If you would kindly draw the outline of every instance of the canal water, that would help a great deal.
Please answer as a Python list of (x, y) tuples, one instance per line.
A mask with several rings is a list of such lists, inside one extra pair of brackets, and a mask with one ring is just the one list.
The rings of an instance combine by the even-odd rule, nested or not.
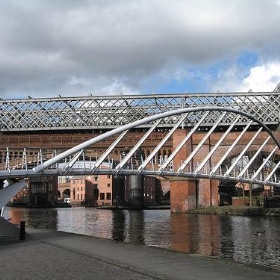
[(27, 226), (35, 226), (39, 228), (47, 228), (67, 232), (110, 239), (128, 243), (165, 248), (186, 253), (229, 259), (243, 263), (257, 264), (262, 266), (275, 268), (280, 270), (280, 217), (252, 217), (184, 214), (174, 214), (167, 210), (145, 210), (141, 211), (125, 210), (105, 210), (93, 208), (76, 207), (70, 208), (44, 209), (12, 208), (6, 207), (4, 214), (5, 218), (16, 224), (24, 220)]

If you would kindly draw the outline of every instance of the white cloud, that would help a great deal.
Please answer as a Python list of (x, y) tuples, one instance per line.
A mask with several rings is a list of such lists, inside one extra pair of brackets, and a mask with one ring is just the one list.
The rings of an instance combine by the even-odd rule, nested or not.
[(253, 93), (255, 91), (262, 92), (269, 91), (273, 91), (274, 89), (280, 81), (280, 62), (272, 62), (259, 66), (253, 67), (250, 72), (249, 76), (245, 78), (242, 82), (242, 84), (241, 89), (245, 90), (248, 89), (252, 89)]
[[(158, 77), (157, 85), (169, 83), (168, 79), (192, 79), (192, 73), (187, 73), (185, 69), (198, 69), (209, 66), (223, 60), (233, 60), (243, 50), (252, 50), (267, 61), (280, 61), (279, 46), (280, 42), (279, 23), (280, 13), (279, 0), (239, 0), (231, 1), (217, 0), (149, 0), (137, 1), (125, 0), (113, 1), (109, 0), (67, 1), (30, 0), (22, 1), (0, 1), (0, 96), (18, 96), (19, 94), (37, 96), (54, 96), (58, 93), (62, 95), (82, 95), (91, 92), (102, 93), (111, 93), (121, 91), (126, 93), (157, 90), (149, 83), (154, 77)], [(235, 85), (240, 79), (240, 69), (233, 69), (214, 77), (228, 83), (224, 88)], [(219, 81), (214, 80), (210, 83), (219, 85)], [(210, 79), (212, 73), (205, 75)]]
[(268, 62), (261, 65), (255, 66), (248, 70), (243, 68), (239, 65), (231, 65), (225, 70), (221, 72), (214, 84), (209, 86), (213, 92), (217, 91), (224, 92), (248, 92), (250, 89), (254, 92), (272, 92), (280, 82), (280, 62)]

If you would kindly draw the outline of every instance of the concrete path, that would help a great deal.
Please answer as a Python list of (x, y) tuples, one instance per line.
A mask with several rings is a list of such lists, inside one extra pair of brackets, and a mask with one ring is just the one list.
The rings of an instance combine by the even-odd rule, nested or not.
[(83, 236), (39, 229), (27, 228), (26, 241), (8, 242), (0, 244), (0, 279), (11, 280), (18, 279), (22, 280), (39, 279), (65, 280), (76, 279), (100, 279), (105, 280), (118, 279), (131, 280), (168, 279), (211, 280), (228, 279), (245, 280), (251, 279), (258, 280), (267, 280), (280, 279), (280, 271), (276, 270), (265, 269), (261, 267), (251, 266), (213, 258), (208, 258), (142, 246), (126, 244), (109, 240), (92, 237)]

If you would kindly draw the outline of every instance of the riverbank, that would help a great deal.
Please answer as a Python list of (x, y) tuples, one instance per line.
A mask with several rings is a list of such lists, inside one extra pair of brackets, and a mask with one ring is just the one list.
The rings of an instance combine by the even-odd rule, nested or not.
[(136, 280), (169, 279), (177, 280), (190, 279), (213, 280), (231, 278), (237, 280), (253, 279), (258, 280), (268, 280), (279, 279), (280, 275), (280, 271), (259, 266), (253, 265), (247, 265), (226, 260), (196, 255), (185, 254), (163, 249), (148, 247), (141, 245), (132, 245), (99, 238), (32, 228), (27, 228), (27, 235), (25, 241), (20, 241), (1, 246), (1, 253), (0, 257), (1, 269), (1, 274), (4, 279), (51, 279), (55, 280), (88, 279), (108, 279), (106, 280), (120, 279), (127, 280), (132, 279)]
[(193, 214), (201, 214), (220, 215), (225, 215), (246, 216), (263, 216), (280, 217), (280, 208), (268, 208), (260, 207), (240, 206), (221, 206), (217, 207), (212, 207), (202, 208), (190, 210), (186, 213)]
[[(144, 209), (138, 209), (138, 208), (135, 210), (163, 210), (170, 209), (170, 205), (149, 205), (151, 206), (146, 206), (142, 208)], [(110, 210), (134, 210), (129, 207), (120, 206), (116, 207), (117, 206), (98, 206), (97, 209)]]
[(26, 208), (69, 208), (73, 206), (69, 203), (65, 202), (56, 202), (56, 203), (45, 205), (36, 205), (25, 203), (7, 203), (6, 207), (7, 206), (9, 207)]
[[(263, 216), (280, 217), (280, 208), (271, 208), (243, 206), (218, 206), (216, 207), (208, 207), (189, 210), (185, 213), (190, 214), (199, 214), (220, 215), (244, 216)], [(142, 209), (143, 210), (161, 210), (170, 209), (170, 205), (156, 205), (154, 206), (150, 205), (152, 206), (147, 206)], [(111, 210), (132, 210), (128, 207), (126, 207), (118, 206), (120, 207), (110, 206), (101, 206), (96, 208), (98, 209)]]

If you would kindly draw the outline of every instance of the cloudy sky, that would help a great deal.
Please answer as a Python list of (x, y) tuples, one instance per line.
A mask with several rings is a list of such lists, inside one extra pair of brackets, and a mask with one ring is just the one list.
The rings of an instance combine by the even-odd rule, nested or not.
[(0, 2), (0, 97), (7, 98), (46, 97), (65, 96), (128, 94), (172, 93), (252, 91), (273, 91), (280, 81), (280, 34), (279, 30), (280, 12), (280, 0), (112, 0), (10, 0)]

